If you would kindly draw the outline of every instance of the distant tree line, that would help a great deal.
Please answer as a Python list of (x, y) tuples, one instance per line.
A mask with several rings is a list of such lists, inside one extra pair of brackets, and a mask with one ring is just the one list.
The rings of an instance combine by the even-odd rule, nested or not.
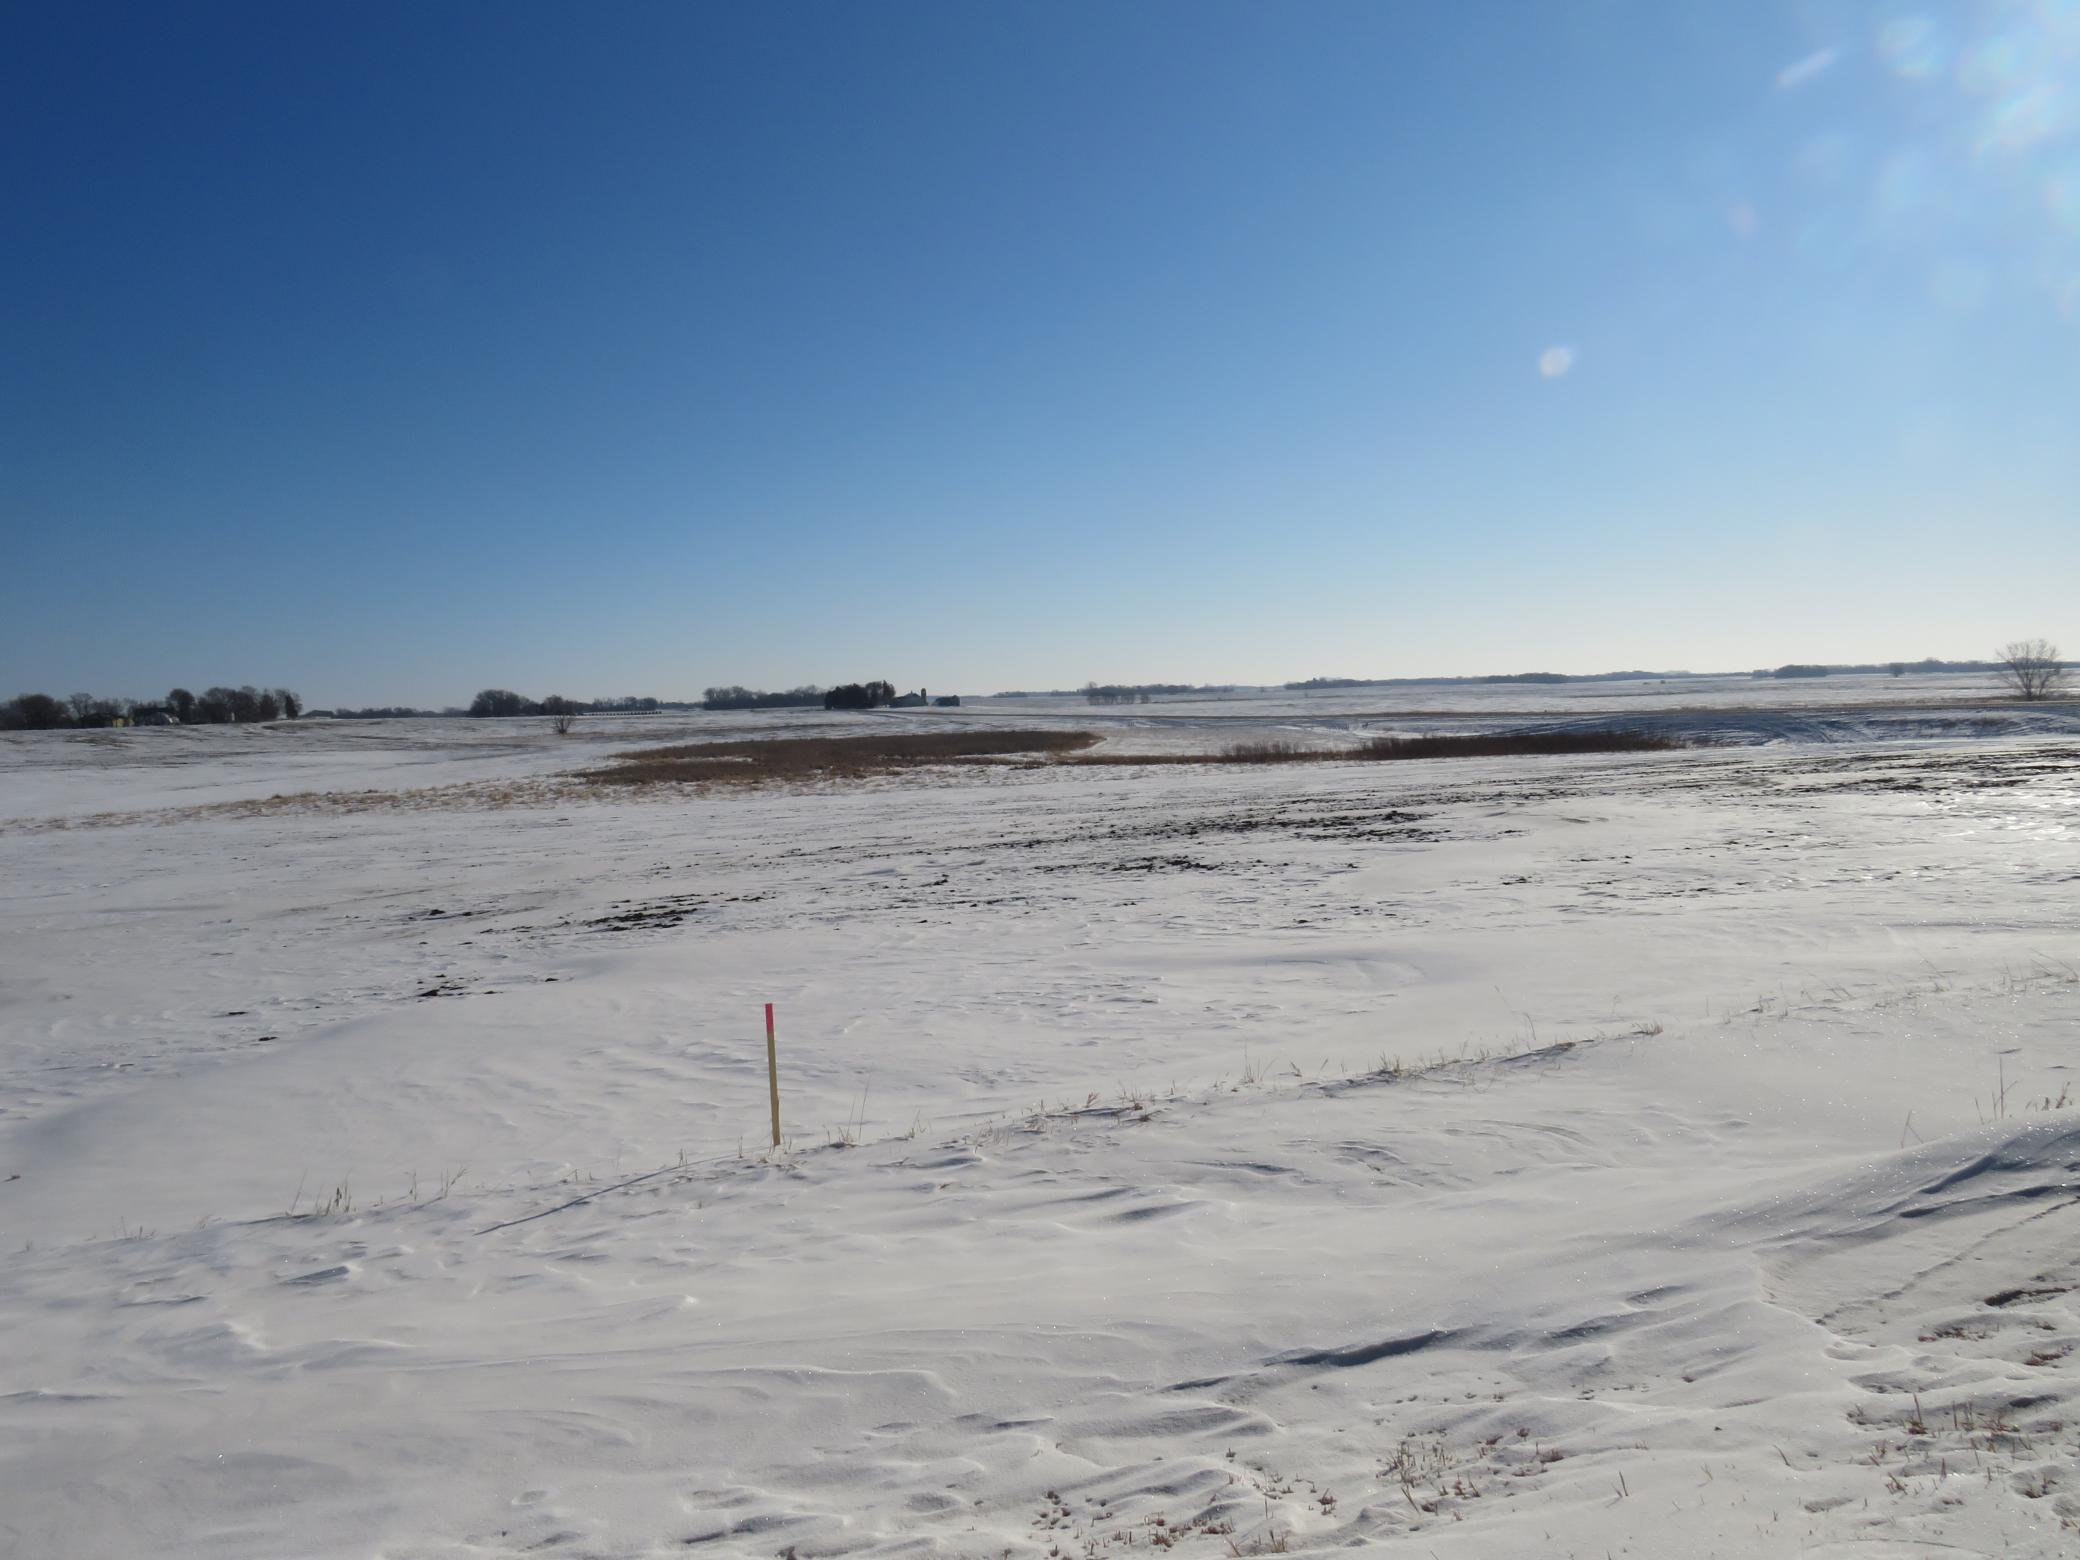
[(1195, 693), (1223, 693), (1235, 691), (1233, 685), (1140, 684), (1136, 685), (1101, 685), (1091, 682), (1078, 691), (1087, 703), (1095, 705), (1146, 704), (1159, 695), (1179, 695)]
[(686, 708), (685, 704), (669, 705), (653, 697), (626, 696), (580, 701), (553, 694), (538, 701), (506, 689), (486, 689), (478, 692), (464, 714), (478, 718), (500, 718), (524, 716), (560, 717), (589, 713), (649, 713), (665, 708)]
[(739, 686), (711, 687), (705, 690), (702, 708), (710, 711), (797, 707), (816, 707), (825, 705), (826, 691), (821, 687), (813, 684), (776, 692), (753, 690)]
[(1531, 672), (1471, 676), (1375, 678), (1318, 677), (1282, 684), (1286, 691), (1326, 691), (1377, 687), (1481, 684), (1490, 685), (1516, 684), (1545, 685), (1579, 682), (1685, 679), (1725, 675), (1678, 670), (1668, 671), (1625, 670), (1592, 674), (1565, 674), (1549, 672)]
[(1226, 694), (1238, 691), (1239, 684), (1206, 684), (1198, 685), (1174, 684), (1102, 685), (1088, 682), (1084, 687), (1075, 689), (1033, 690), (1006, 690), (990, 695), (995, 698), (1044, 698), (1089, 697), (1093, 690), (1102, 694), (1126, 694), (1125, 698), (1095, 701), (1102, 702), (1134, 703), (1145, 702), (1140, 695)]
[(664, 700), (647, 696), (602, 696), (580, 701), (553, 694), (539, 701), (505, 689), (481, 690), (468, 708), (453, 706), (437, 709), (397, 706), (346, 707), (307, 711), (309, 718), (365, 719), (448, 718), (525, 716), (571, 717), (582, 714), (649, 713), (698, 708), (693, 702)]
[(600, 697), (587, 701), (577, 701), (553, 695), (538, 701), (504, 690), (483, 690), (469, 708), (451, 706), (439, 709), (398, 706), (345, 707), (307, 711), (308, 718), (366, 719), (449, 718), (514, 715), (551, 716), (610, 713), (644, 713), (695, 708), (690, 702), (633, 696)]
[(101, 728), (137, 722), (195, 724), (255, 723), (297, 718), (304, 712), (300, 697), (288, 689), (261, 689), (248, 685), (237, 688), (211, 687), (200, 695), (176, 686), (161, 700), (106, 698), (77, 692), (61, 700), (43, 693), (24, 693), (0, 706), (0, 729), (31, 730)]
[(1897, 677), (1915, 674), (1988, 672), (2001, 670), (2004, 662), (1981, 660), (1946, 660), (1934, 657), (1926, 657), (1918, 661), (1895, 661), (1883, 663), (1789, 663), (1773, 668), (1759, 668), (1750, 673), (1754, 680), (1787, 680), (1830, 676), (1884, 673)]
[[(1395, 678), (1314, 677), (1282, 684), (1285, 691), (1308, 692), (1396, 686), (1421, 686), (1451, 684), (1547, 684), (1650, 680), (1681, 680), (1711, 678), (1739, 674), (1671, 670), (1624, 670), (1590, 674), (1535, 672), (1461, 677)], [(1862, 663), (1795, 663), (1757, 669), (1750, 674), (1754, 680), (1788, 680), (1835, 675), (1888, 673), (1898, 678), (1913, 673), (2001, 672), (2005, 664), (2005, 654), (2002, 660), (1946, 660), (1931, 656), (1920, 660)]]
[(693, 706), (684, 701), (664, 701), (655, 697), (625, 695), (612, 697), (600, 696), (586, 702), (581, 708), (587, 713), (648, 713), (666, 709), (685, 709)]
[(823, 707), (827, 710), (854, 710), (884, 707), (896, 697), (894, 686), (885, 679), (861, 683), (844, 684), (829, 689), (822, 696)]
[(456, 707), (443, 710), (429, 710), (403, 706), (369, 707), (358, 709), (344, 707), (326, 710), (313, 710), (308, 713), (311, 718), (366, 719), (436, 718), (461, 716), (464, 712)]
[[(501, 718), (525, 716), (538, 716), (548, 712), (543, 702), (533, 700), (511, 690), (497, 689), (484, 689), (475, 696), (467, 710), (469, 716), (479, 718)], [(560, 696), (551, 695), (559, 712), (565, 702)]]

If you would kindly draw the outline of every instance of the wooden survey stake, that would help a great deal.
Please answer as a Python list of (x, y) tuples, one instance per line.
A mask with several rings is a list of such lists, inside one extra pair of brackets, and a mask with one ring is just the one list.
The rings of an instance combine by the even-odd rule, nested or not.
[(772, 1146), (777, 1149), (781, 1142), (780, 1107), (777, 1074), (777, 1055), (775, 1031), (774, 1005), (770, 1002), (765, 1005), (765, 1013), (771, 1117)]

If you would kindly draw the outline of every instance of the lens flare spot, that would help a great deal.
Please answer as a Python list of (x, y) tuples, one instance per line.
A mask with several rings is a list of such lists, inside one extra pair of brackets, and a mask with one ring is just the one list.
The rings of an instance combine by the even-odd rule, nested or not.
[(1776, 85), (1781, 90), (1791, 90), (1807, 84), (1824, 74), (1837, 62), (1839, 55), (1836, 49), (1830, 47), (1820, 49), (1781, 69), (1776, 76)]
[(2056, 85), (2040, 84), (2008, 95), (1989, 114), (1980, 141), (1981, 149), (2018, 152), (2061, 136), (2074, 126), (2076, 116), (2071, 94)]
[(1737, 237), (1744, 240), (1753, 238), (1759, 229), (1759, 217), (1753, 205), (1745, 201), (1739, 201), (1728, 207), (1725, 213), (1725, 221), (1730, 231)]
[(1546, 349), (1539, 355), (1538, 370), (1541, 376), (1547, 379), (1555, 379), (1565, 376), (1572, 368), (1575, 356), (1573, 348), (1557, 345)]

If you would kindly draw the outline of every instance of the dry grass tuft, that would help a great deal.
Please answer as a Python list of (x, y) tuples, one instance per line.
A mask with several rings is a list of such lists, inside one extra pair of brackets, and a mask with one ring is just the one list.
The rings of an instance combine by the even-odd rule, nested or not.
[(1284, 740), (1228, 744), (1220, 750), (1220, 761), (1228, 763), (1271, 763), (1318, 760), (1346, 755), (1345, 751), (1314, 748)]
[(580, 777), (595, 784), (633, 786), (678, 783), (740, 784), (830, 778), (862, 778), (925, 764), (974, 762), (1009, 756), (1048, 757), (1081, 749), (1097, 739), (1087, 731), (982, 730), (974, 731), (869, 733), (864, 735), (731, 741), (644, 749), (616, 757), (607, 766), (582, 772)]

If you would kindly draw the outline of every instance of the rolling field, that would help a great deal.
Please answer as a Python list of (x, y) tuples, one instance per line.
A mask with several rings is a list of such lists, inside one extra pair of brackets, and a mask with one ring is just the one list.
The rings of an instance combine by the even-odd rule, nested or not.
[[(957, 711), (599, 719), (560, 739), (536, 721), (336, 723), (0, 737), (0, 1553), (34, 1556), (439, 1556), (1331, 1554), (1359, 1544), (1414, 1556), (2062, 1556), (2080, 1548), (2080, 715), (2000, 704), (1979, 679), (1269, 694), (1095, 711), (1069, 701), (975, 701)], [(756, 784), (599, 785), (581, 773), (642, 746), (883, 731), (1090, 731), (1096, 755), (1179, 754), (1253, 740), (1345, 747), (1371, 736), (1618, 722), (1715, 744), (1665, 752), (1304, 764), (1076, 765), (1028, 743), (988, 761)], [(769, 1150), (762, 1006), (777, 1004), (785, 1143)]]

